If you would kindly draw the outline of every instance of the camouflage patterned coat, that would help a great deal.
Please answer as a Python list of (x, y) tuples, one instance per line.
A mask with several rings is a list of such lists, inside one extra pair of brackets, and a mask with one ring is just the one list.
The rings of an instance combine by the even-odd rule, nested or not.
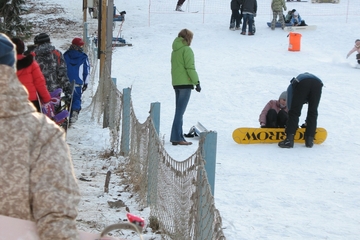
[(271, 7), (272, 11), (275, 12), (283, 12), (283, 8), (285, 12), (287, 9), (285, 2), (285, 0), (272, 0)]
[(28, 98), (26, 91), (17, 78), (14, 69), (5, 65), (0, 65), (0, 167), (0, 215), (8, 216), (36, 222), (40, 239), (45, 240), (67, 239), (75, 240), (79, 238), (76, 226), (77, 208), (80, 198), (79, 189), (73, 171), (73, 167), (69, 150), (64, 138), (64, 132), (52, 121), (44, 115), (37, 112)]
[(51, 92), (58, 88), (62, 88), (64, 93), (71, 94), (70, 83), (67, 74), (67, 67), (62, 53), (49, 43), (43, 43), (34, 49), (35, 60), (37, 61), (44, 76), (45, 77), (48, 90)]

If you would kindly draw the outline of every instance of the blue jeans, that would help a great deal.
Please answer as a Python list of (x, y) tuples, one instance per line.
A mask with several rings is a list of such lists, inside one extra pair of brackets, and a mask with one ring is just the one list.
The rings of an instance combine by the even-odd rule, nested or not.
[(172, 127), (170, 141), (172, 142), (176, 142), (185, 141), (185, 139), (183, 135), (183, 128), (182, 130), (183, 124), (183, 116), (190, 98), (191, 92), (192, 89), (188, 88), (184, 89), (174, 89), (175, 91), (175, 114)]
[(252, 14), (247, 13), (243, 13), (243, 21), (242, 32), (246, 33), (246, 28), (248, 24), (249, 27), (248, 32), (251, 33), (253, 33), (253, 27), (254, 19), (254, 15)]

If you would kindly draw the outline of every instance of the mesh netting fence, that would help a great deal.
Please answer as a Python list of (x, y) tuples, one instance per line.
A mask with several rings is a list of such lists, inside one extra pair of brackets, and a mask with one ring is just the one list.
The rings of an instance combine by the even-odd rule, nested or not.
[(204, 165), (204, 160), (201, 154), (202, 150), (201, 148), (202, 144), (200, 139), (199, 147), (194, 154), (183, 161), (178, 161), (172, 158), (166, 151), (150, 117), (143, 123), (139, 123), (131, 107), (131, 135), (130, 154), (126, 169), (130, 169), (129, 179), (135, 189), (138, 193), (138, 202), (144, 206), (150, 206), (151, 212), (151, 217), (150, 221), (157, 222), (159, 228), (163, 234), (164, 239), (225, 239), (222, 229), (221, 217), (217, 209), (216, 209)]
[[(105, 119), (108, 123), (111, 134), (112, 142), (111, 150), (116, 154), (123, 152), (119, 148), (120, 134), (129, 134), (130, 151), (124, 168), (127, 172), (128, 180), (137, 196), (138, 203), (144, 207), (150, 206), (150, 225), (155, 223), (161, 232), (164, 239), (188, 240), (193, 239), (217, 239), (221, 240), (225, 239), (222, 229), (222, 220), (219, 212), (215, 207), (214, 198), (211, 191), (204, 165), (204, 160), (201, 154), (204, 139), (200, 140), (199, 147), (195, 153), (182, 162), (174, 159), (167, 153), (150, 116), (144, 123), (140, 123), (135, 115), (131, 100), (130, 103), (130, 129), (120, 129), (124, 103), (122, 93), (117, 90), (116, 85), (111, 79), (109, 72), (100, 80), (90, 106), (93, 119), (99, 122)], [(90, 46), (88, 53), (93, 66), (91, 76), (90, 84), (96, 85), (95, 80), (97, 61), (96, 55)], [(104, 117), (107, 111), (109, 117)]]

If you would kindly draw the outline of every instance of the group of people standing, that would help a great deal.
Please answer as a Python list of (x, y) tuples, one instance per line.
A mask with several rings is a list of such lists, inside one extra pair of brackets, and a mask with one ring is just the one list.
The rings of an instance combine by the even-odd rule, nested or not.
[(230, 25), (229, 29), (232, 30), (240, 30), (240, 24), (243, 23), (241, 30), (241, 35), (246, 35), (246, 31), (248, 28), (248, 35), (252, 36), (253, 35), (255, 34), (254, 23), (254, 17), (256, 17), (257, 9), (257, 0), (232, 0), (230, 4), (230, 7), (232, 12), (230, 20)]
[[(82, 92), (86, 90), (89, 78), (90, 68), (88, 57), (83, 51), (84, 41), (80, 38), (74, 38), (68, 50), (63, 54), (51, 44), (49, 34), (42, 33), (34, 37), (34, 45), (31, 45), (29, 49), (25, 52), (25, 45), (22, 39), (16, 37), (11, 39), (16, 47), (17, 70), (16, 74), (21, 82), (26, 88), (29, 94), (29, 99), (34, 105), (39, 112), (41, 112), (41, 105), (46, 105), (51, 101), (50, 93), (59, 88), (61, 88), (65, 95), (72, 99), (72, 103), (70, 117), (70, 122), (73, 123), (77, 120), (81, 107), (81, 100)], [(74, 91), (71, 86), (72, 81), (75, 86)]]
[[(257, 0), (231, 0), (230, 5), (231, 12), (230, 25), (229, 30), (242, 30), (240, 34), (242, 35), (246, 35), (246, 31), (248, 28), (248, 35), (255, 35), (255, 22), (254, 18), (257, 14)], [(287, 10), (285, 0), (272, 0), (271, 4), (271, 8), (273, 13), (273, 18), (271, 24), (271, 29), (274, 30), (275, 28), (276, 22), (280, 22), (282, 29), (286, 28), (285, 27), (285, 23), (291, 23), (292, 26), (306, 26), (305, 21), (301, 19), (299, 13), (294, 9), (288, 12), (285, 18), (283, 11)], [(240, 23), (243, 23), (242, 28), (240, 28)]]

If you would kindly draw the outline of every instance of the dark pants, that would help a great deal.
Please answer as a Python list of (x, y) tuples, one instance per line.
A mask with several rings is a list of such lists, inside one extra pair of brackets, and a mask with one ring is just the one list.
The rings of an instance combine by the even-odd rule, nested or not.
[(40, 105), (38, 100), (34, 101), (32, 101), (33, 105), (34, 105), (38, 112), (42, 112), (41, 109)]
[(290, 109), (288, 113), (289, 117), (286, 127), (286, 131), (287, 135), (295, 134), (298, 127), (299, 117), (300, 117), (302, 108), (304, 103), (308, 102), (308, 108), (306, 120), (307, 125), (306, 127), (305, 136), (314, 137), (317, 125), (318, 109), (319, 104), (321, 96), (323, 84), (316, 79), (305, 79), (299, 82), (295, 82), (293, 85), (293, 92), (291, 104)]
[(230, 28), (235, 28), (233, 27), (239, 28), (240, 26), (242, 16), (240, 15), (239, 10), (232, 10), (232, 13), (230, 21)]
[(266, 117), (266, 128), (285, 128), (288, 118), (288, 114), (286, 111), (282, 110), (281, 110), (277, 113), (275, 109), (270, 109), (267, 114)]
[(184, 0), (178, 0), (177, 5), (180, 6), (186, 1)]

